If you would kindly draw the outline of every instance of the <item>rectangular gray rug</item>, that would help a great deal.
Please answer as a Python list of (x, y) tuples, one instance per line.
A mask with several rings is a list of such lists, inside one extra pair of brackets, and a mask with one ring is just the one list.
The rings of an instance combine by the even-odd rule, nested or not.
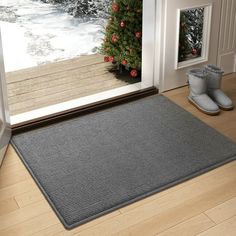
[(48, 201), (66, 228), (70, 229), (100, 216), (153, 194), (236, 159), (236, 144), (202, 122), (163, 96), (157, 95), (132, 102), (90, 114), (42, 128), (15, 135), (12, 139), (12, 143), (19, 155)]

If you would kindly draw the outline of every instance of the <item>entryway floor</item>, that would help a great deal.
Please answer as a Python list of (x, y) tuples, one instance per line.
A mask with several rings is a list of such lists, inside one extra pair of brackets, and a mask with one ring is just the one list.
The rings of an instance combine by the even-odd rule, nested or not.
[(119, 75), (116, 73), (111, 73), (110, 70), (112, 67), (110, 63), (105, 63), (102, 55), (96, 54), (58, 62), (52, 63), (31, 68), (7, 73), (6, 77), (8, 93), (8, 99), (10, 115), (15, 115), (21, 113), (67, 101), (102, 92), (121, 87), (133, 83), (138, 82), (137, 79), (133, 79), (128, 75)]
[[(161, 236), (176, 235), (186, 235), (191, 236), (195, 235), (208, 236), (223, 235), (234, 236), (236, 231), (236, 162), (232, 162), (226, 165), (152, 196), (116, 211), (81, 226), (70, 231), (66, 231), (41, 193), (28, 172), (11, 146), (10, 146), (0, 172), (0, 236), (10, 235), (23, 236), (31, 235), (36, 236), (54, 235), (61, 236), (73, 235), (82, 236), (125, 235), (145, 236), (152, 235)], [(232, 111), (222, 111), (219, 116), (212, 117), (201, 113), (185, 100), (189, 90), (185, 87), (164, 93), (169, 98), (200, 119), (220, 132), (236, 142), (236, 109)], [(223, 78), (223, 90), (236, 102), (236, 73)]]

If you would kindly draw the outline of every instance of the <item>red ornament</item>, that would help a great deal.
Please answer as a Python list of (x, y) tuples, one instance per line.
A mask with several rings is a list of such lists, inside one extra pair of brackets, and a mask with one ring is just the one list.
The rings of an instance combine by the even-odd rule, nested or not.
[(140, 38), (142, 37), (142, 32), (136, 32), (135, 35), (135, 37), (139, 39)]
[(130, 75), (135, 78), (136, 77), (138, 76), (138, 71), (136, 69), (132, 69), (130, 72)]
[(121, 27), (124, 28), (126, 26), (124, 21), (121, 21), (120, 24)]
[(117, 3), (113, 3), (112, 5), (112, 9), (114, 12), (118, 12), (120, 9), (119, 5)]
[(114, 62), (114, 57), (113, 56), (109, 56), (109, 62)]
[(197, 54), (197, 50), (194, 48), (193, 48), (191, 53), (193, 54), (191, 55), (196, 55)]
[(112, 38), (112, 42), (116, 43), (118, 41), (119, 37), (117, 35), (113, 35)]
[(104, 62), (109, 62), (109, 57), (107, 56), (104, 57)]
[(127, 65), (127, 60), (123, 60), (122, 63), (122, 65)]
[(126, 10), (129, 11), (130, 9), (130, 7), (128, 6), (126, 6)]

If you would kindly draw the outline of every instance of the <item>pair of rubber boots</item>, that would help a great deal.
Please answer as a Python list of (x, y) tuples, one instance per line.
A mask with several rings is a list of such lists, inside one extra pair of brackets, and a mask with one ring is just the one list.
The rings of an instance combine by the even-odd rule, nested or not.
[(188, 99), (193, 105), (203, 112), (209, 115), (216, 115), (220, 113), (220, 109), (225, 110), (232, 110), (234, 106), (231, 100), (221, 89), (221, 83), (222, 77), (224, 72), (219, 68), (213, 65), (207, 65), (202, 69), (192, 69), (187, 73), (190, 92)]

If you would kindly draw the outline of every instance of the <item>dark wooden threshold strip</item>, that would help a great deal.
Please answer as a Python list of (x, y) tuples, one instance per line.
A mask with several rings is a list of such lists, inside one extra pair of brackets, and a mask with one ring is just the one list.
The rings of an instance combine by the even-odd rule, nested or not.
[(35, 129), (50, 125), (59, 122), (69, 119), (84, 115), (104, 109), (105, 109), (122, 104), (128, 102), (143, 98), (149, 96), (153, 95), (158, 93), (158, 89), (155, 87), (150, 87), (152, 88), (145, 89), (116, 97), (84, 106), (72, 109), (57, 113), (53, 114), (26, 122), (23, 122), (12, 126), (12, 135), (16, 134), (29, 131)]

